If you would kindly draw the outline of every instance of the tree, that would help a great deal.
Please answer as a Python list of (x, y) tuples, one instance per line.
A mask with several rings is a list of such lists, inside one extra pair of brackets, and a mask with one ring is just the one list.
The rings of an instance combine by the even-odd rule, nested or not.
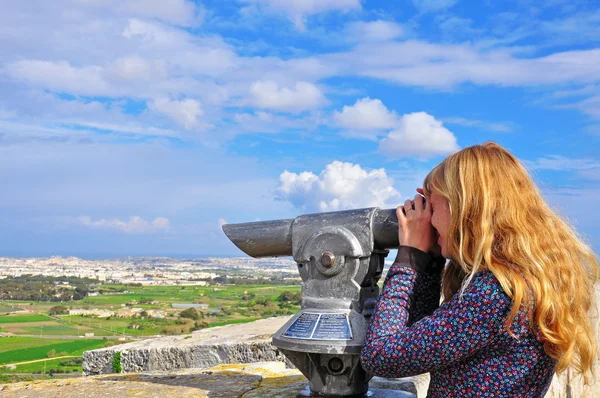
[(197, 320), (201, 317), (199, 312), (194, 308), (188, 308), (181, 312), (180, 311), (179, 317), (184, 318), (188, 318), (193, 320)]
[(289, 303), (297, 305), (300, 304), (302, 298), (301, 293), (295, 293), (295, 294), (290, 291), (285, 290), (287, 291), (282, 292), (278, 298), (278, 302), (279, 301), (283, 303)]
[(67, 307), (63, 306), (52, 306), (49, 311), (49, 315), (53, 316), (58, 315), (64, 315), (69, 314), (69, 310)]
[(192, 330), (200, 330), (208, 327), (209, 325), (208, 323), (204, 321), (199, 321), (201, 322), (196, 321), (193, 326)]
[(153, 298), (147, 297), (141, 297), (139, 301), (139, 304), (150, 304), (154, 302), (155, 300)]

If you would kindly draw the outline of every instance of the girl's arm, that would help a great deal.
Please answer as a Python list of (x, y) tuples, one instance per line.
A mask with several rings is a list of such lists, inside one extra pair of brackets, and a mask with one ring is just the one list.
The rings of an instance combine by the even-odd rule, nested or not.
[(409, 311), (409, 326), (426, 316), (430, 315), (439, 307), (441, 296), (441, 280), (442, 272), (446, 259), (442, 257), (436, 257), (431, 260), (430, 268), (435, 270), (435, 272), (429, 273), (418, 273), (415, 281), (413, 297), (411, 301), (411, 307)]
[(472, 355), (492, 342), (503, 326), (503, 321), (510, 308), (510, 301), (493, 275), (488, 271), (481, 272), (473, 279), (460, 299), (456, 296), (433, 312), (432, 316), (426, 316), (411, 325), (409, 310), (415, 295), (415, 283), (420, 273), (427, 274), (435, 273), (436, 269), (431, 268), (431, 257), (426, 253), (413, 247), (401, 246), (398, 253), (398, 262), (394, 263), (388, 272), (382, 293), (379, 299), (372, 317), (361, 354), (361, 361), (365, 370), (372, 374), (385, 377), (404, 377), (424, 373), (443, 368)]

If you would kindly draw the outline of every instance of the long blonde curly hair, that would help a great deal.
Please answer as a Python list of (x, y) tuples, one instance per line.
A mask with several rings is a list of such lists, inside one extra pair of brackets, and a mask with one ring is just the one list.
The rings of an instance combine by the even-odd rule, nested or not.
[(557, 361), (557, 373), (571, 367), (583, 375), (584, 381), (588, 384), (596, 352), (596, 345), (589, 314), (593, 298), (593, 286), (598, 278), (598, 260), (595, 254), (571, 226), (548, 206), (523, 165), (504, 148), (494, 142), (487, 142), (482, 145), (471, 146), (449, 156), (428, 174), (424, 182), (424, 192), (427, 197), (433, 192), (444, 197), (450, 205), (451, 218), (446, 242), (450, 260), (443, 274), (442, 289), (444, 300), (448, 300), (459, 291), (463, 292), (478, 271), (486, 269), (492, 272), (514, 304), (505, 324), (507, 331), (514, 336), (509, 327), (520, 309), (525, 309), (531, 321), (532, 328), (538, 326), (544, 341), (544, 351)]

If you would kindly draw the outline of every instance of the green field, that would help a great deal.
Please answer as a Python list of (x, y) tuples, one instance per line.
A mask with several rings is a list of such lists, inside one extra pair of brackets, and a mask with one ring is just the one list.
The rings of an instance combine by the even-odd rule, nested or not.
[(7, 351), (24, 349), (53, 344), (63, 343), (66, 341), (63, 339), (40, 339), (24, 337), (7, 337), (3, 338), (0, 338), (0, 354), (1, 354)]
[[(185, 302), (192, 302), (202, 299), (212, 306), (217, 306), (227, 303), (234, 303), (239, 302), (244, 294), (254, 294), (258, 297), (262, 297), (270, 300), (276, 300), (279, 295), (284, 291), (291, 291), (295, 293), (300, 291), (301, 287), (294, 285), (228, 285), (219, 287), (211, 286), (157, 286), (127, 287), (128, 294), (107, 294), (91, 297), (87, 297), (79, 302), (79, 305), (90, 305), (103, 307), (112, 306), (129, 303), (133, 300), (138, 301), (143, 297), (150, 297), (160, 302), (169, 305), (172, 303)], [(103, 285), (103, 289), (109, 290), (123, 289), (123, 285)], [(143, 308), (149, 305), (136, 305)]]
[[(101, 348), (116, 341), (106, 341), (106, 338), (114, 339), (121, 336), (144, 337), (168, 334), (181, 334), (202, 328), (249, 322), (275, 315), (291, 315), (300, 309), (296, 302), (278, 300), (283, 292), (300, 293), (300, 285), (259, 285), (179, 286), (140, 286), (105, 284), (98, 287), (103, 290), (102, 294), (81, 300), (61, 303), (51, 302), (32, 302), (5, 300), (2, 306), (8, 308), (12, 305), (31, 312), (21, 315), (4, 315), (0, 312), (0, 330), (11, 337), (0, 337), (0, 365), (42, 359), (40, 362), (20, 365), (14, 370), (1, 369), (0, 373), (8, 374), (21, 373), (47, 373), (54, 368), (68, 372), (81, 371), (81, 366), (67, 358), (63, 359), (47, 358), (52, 349), (55, 356), (70, 355), (80, 358), (83, 351)], [(68, 309), (99, 310), (113, 311), (110, 317), (98, 317), (94, 315), (62, 315), (51, 317), (46, 315), (54, 306), (62, 306)], [(171, 308), (173, 303), (201, 303), (209, 306), (198, 311), (198, 320), (180, 317), (182, 309)], [(78, 339), (86, 333), (93, 333), (98, 339)], [(51, 336), (69, 337), (66, 339), (58, 339)]]
[(68, 372), (64, 373), (72, 373), (73, 371), (82, 372), (82, 366), (62, 366), (61, 364), (70, 359), (64, 359), (49, 359), (46, 361), (42, 361), (28, 364), (18, 365), (16, 369), (8, 372), (11, 373), (47, 373), (53, 369), (61, 369)]
[[(49, 351), (54, 350), (57, 355), (64, 352), (68, 355), (75, 355), (80, 356), (85, 351), (106, 346), (106, 341), (102, 340), (76, 340), (70, 341), (60, 340), (60, 342), (54, 342), (47, 344), (40, 344), (47, 341), (42, 339), (15, 337), (0, 338), (0, 348), (2, 355), (0, 355), (0, 364), (5, 364), (46, 358)], [(17, 349), (12, 348), (13, 339), (21, 347)], [(32, 346), (27, 346), (28, 341)]]
[(0, 317), (0, 324), (17, 323), (40, 322), (51, 321), (52, 319), (46, 316), (42, 315), (5, 315)]
[(50, 325), (46, 325), (42, 327), (38, 326), (22, 326), (19, 328), (25, 331), (21, 334), (28, 334), (32, 335), (37, 334), (42, 334), (45, 336), (49, 335), (54, 336), (76, 336), (79, 334), (83, 335), (87, 331), (81, 331), (76, 328), (77, 327), (57, 323)]
[[(154, 319), (148, 320), (136, 320), (136, 324), (144, 325), (144, 329), (131, 329), (127, 326), (132, 323), (132, 318), (97, 318), (78, 315), (74, 316), (64, 315), (59, 317), (65, 322), (61, 325), (79, 328), (79, 333), (91, 332), (98, 336), (116, 336), (120, 335), (141, 336), (147, 336), (155, 334), (159, 334), (163, 327), (170, 322), (166, 320), (158, 320)], [(45, 326), (44, 331), (45, 334)]]
[[(219, 326), (229, 324), (246, 322), (276, 315), (290, 315), (298, 310), (300, 306), (288, 304), (284, 306), (277, 301), (282, 292), (299, 293), (302, 287), (296, 285), (238, 285), (204, 286), (137, 286), (106, 284), (100, 286), (104, 294), (66, 303), (28, 302), (7, 302), (41, 315), (20, 315), (0, 316), (1, 331), (14, 335), (31, 336), (37, 335), (50, 336), (79, 336), (89, 332), (101, 337), (132, 336), (141, 337), (162, 334), (179, 334), (188, 332), (197, 327), (193, 320), (183, 325), (178, 315), (182, 310), (172, 309), (172, 303), (200, 303), (208, 305), (208, 309), (201, 310), (201, 327)], [(82, 308), (117, 311), (135, 307), (145, 310), (161, 310), (166, 317), (162, 319), (150, 316), (145, 317), (115, 316), (104, 318), (91, 315), (63, 315), (53, 319), (40, 314), (48, 313), (50, 308), (57, 305), (74, 309)], [(141, 299), (152, 299), (152, 303), (139, 304)], [(32, 322), (45, 322), (36, 325)]]

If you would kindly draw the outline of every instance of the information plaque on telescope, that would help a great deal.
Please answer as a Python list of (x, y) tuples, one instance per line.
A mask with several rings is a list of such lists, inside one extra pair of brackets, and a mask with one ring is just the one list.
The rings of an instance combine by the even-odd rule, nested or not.
[(345, 313), (312, 313), (306, 312), (301, 314), (285, 332), (282, 337), (301, 339), (316, 340), (352, 340), (352, 334), (347, 314)]

